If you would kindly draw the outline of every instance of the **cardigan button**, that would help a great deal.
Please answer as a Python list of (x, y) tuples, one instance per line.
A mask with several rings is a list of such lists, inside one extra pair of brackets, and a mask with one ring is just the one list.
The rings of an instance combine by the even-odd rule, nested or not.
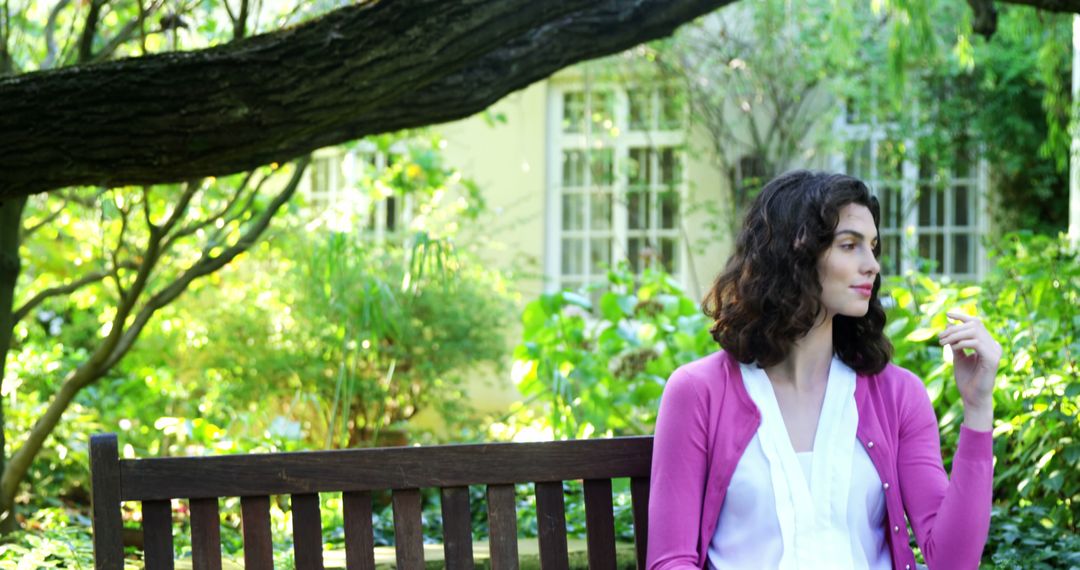
[(872, 441), (868, 441), (867, 443), (867, 447), (869, 448), (873, 448), (874, 446), (874, 442)]
[(911, 568), (910, 564), (905, 564), (905, 570), (910, 570)]
[(886, 482), (883, 485), (884, 490), (888, 490), (890, 488), (890, 484)]
[(894, 525), (893, 530), (894, 533), (898, 533), (899, 531), (899, 527), (896, 525)]

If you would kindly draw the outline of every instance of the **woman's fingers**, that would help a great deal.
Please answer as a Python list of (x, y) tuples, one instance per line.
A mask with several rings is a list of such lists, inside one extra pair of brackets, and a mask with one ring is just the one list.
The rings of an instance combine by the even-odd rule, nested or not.
[(957, 325), (949, 325), (943, 332), (939, 334), (940, 343), (944, 345), (954, 341), (965, 338), (974, 338), (985, 334), (988, 339), (989, 335), (979, 321), (972, 321)]
[(964, 313), (956, 311), (949, 311), (945, 314), (952, 319), (962, 321), (963, 323), (976, 322), (980, 322), (980, 319), (978, 317)]
[(973, 349), (977, 351), (981, 344), (982, 344), (981, 340), (975, 339), (969, 339), (960, 341), (950, 344), (950, 346), (953, 350), (955, 354), (958, 350), (965, 349)]

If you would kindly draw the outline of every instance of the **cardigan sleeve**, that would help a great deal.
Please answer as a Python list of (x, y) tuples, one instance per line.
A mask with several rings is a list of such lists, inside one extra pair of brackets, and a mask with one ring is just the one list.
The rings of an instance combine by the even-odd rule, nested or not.
[(915, 386), (907, 390), (902, 409), (897, 461), (903, 502), (918, 543), (930, 569), (964, 570), (978, 568), (989, 531), (993, 480), (992, 433), (961, 427), (957, 450), (954, 456), (951, 477), (947, 477), (942, 462), (937, 418), (922, 382), (912, 375)]
[(665, 570), (698, 568), (698, 546), (707, 472), (707, 407), (692, 375), (681, 369), (672, 374), (663, 392), (656, 422), (651, 469), (649, 508), (647, 563), (648, 570)]

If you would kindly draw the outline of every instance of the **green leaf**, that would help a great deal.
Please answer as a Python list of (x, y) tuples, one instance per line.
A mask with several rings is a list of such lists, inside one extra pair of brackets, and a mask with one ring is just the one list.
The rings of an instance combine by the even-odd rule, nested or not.
[(936, 331), (932, 328), (922, 327), (924, 328), (919, 328), (906, 335), (905, 340), (912, 342), (923, 342), (932, 338), (936, 335)]

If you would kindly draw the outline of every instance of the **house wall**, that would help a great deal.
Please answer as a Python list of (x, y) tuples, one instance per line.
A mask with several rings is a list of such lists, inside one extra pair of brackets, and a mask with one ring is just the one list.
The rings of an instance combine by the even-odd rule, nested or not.
[[(486, 201), (486, 211), (469, 227), (463, 227), (458, 239), (465, 245), (473, 248), (485, 263), (514, 274), (522, 308), (545, 291), (544, 262), (547, 227), (545, 213), (551, 199), (548, 176), (552, 150), (548, 96), (553, 82), (576, 82), (580, 71), (572, 67), (549, 80), (540, 82), (506, 97), (484, 113), (435, 127), (447, 142), (444, 152), (446, 161), (480, 186)], [(683, 213), (686, 267), (683, 273), (683, 284), (689, 294), (698, 299), (702, 298), (730, 252), (730, 230), (726, 225), (726, 179), (710, 159), (711, 142), (704, 131), (694, 130), (688, 141), (686, 171), (687, 185)], [(493, 413), (506, 410), (521, 397), (509, 377), (493, 378), (489, 375), (477, 374), (476, 379), (468, 388), (473, 403), (479, 410)], [(508, 338), (508, 352), (520, 338), (520, 325), (515, 322)], [(421, 417), (415, 423), (430, 425), (436, 419)]]

